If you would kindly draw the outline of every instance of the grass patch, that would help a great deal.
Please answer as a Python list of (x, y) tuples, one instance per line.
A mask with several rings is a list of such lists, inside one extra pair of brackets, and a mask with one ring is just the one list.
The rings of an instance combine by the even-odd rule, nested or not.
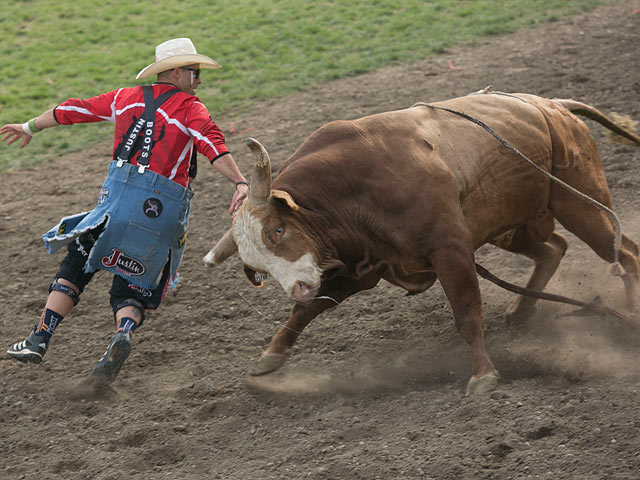
[[(87, 98), (116, 88), (144, 84), (134, 79), (137, 72), (153, 60), (155, 45), (170, 38), (185, 36), (191, 37), (199, 52), (211, 56), (225, 68), (203, 72), (203, 82), (197, 93), (215, 118), (223, 112), (240, 111), (258, 101), (300, 91), (315, 83), (375, 70), (387, 65), (421, 59), (440, 52), (453, 45), (472, 42), (484, 36), (502, 34), (586, 10), (614, 0), (370, 0), (366, 1), (346, 0), (194, 0), (186, 4), (164, 0), (140, 0), (132, 4), (121, 0), (12, 0), (0, 8), (0, 30), (4, 33), (0, 49), (0, 124), (23, 122), (70, 97)], [(40, 134), (25, 150), (0, 144), (0, 172), (43, 161), (111, 138), (112, 125), (100, 124), (51, 129)]]

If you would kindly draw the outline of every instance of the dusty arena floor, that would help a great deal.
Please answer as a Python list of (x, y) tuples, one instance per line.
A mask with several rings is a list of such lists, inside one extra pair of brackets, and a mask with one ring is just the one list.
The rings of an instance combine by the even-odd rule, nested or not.
[[(257, 290), (246, 281), (236, 255), (217, 270), (206, 270), (200, 260), (231, 223), (226, 211), (234, 188), (201, 160), (180, 287), (134, 336), (134, 349), (118, 380), (110, 387), (94, 391), (82, 382), (103, 351), (114, 327), (108, 301), (109, 274), (98, 275), (71, 316), (58, 328), (45, 362), (40, 367), (11, 362), (4, 353), (8, 345), (23, 338), (38, 317), (61, 255), (48, 256), (39, 236), (64, 215), (93, 207), (109, 161), (110, 145), (107, 139), (91, 151), (0, 177), (0, 256), (3, 280), (0, 313), (0, 479), (75, 480), (246, 479), (639, 479), (640, 471), (640, 329), (627, 330), (610, 318), (573, 314), (573, 307), (544, 303), (525, 326), (507, 327), (503, 314), (514, 295), (481, 280), (489, 351), (503, 379), (492, 394), (466, 398), (463, 391), (470, 372), (470, 352), (455, 330), (449, 306), (438, 284), (426, 293), (412, 297), (386, 283), (350, 299), (313, 321), (302, 335), (283, 370), (257, 380), (246, 375), (292, 306), (274, 280)], [(243, 172), (249, 176), (252, 159), (242, 140), (249, 134), (267, 146), (276, 170), (310, 132), (324, 123), (465, 95), (491, 84), (497, 90), (578, 99), (607, 112), (619, 112), (640, 120), (640, 2), (632, 0), (518, 33), (451, 50), (438, 57), (317, 86), (304, 93), (269, 101), (242, 115), (217, 118)], [(607, 304), (622, 309), (623, 283), (607, 274), (607, 265), (570, 234), (570, 248), (548, 290), (588, 301), (598, 296)], [(606, 142), (603, 128), (589, 124), (601, 150), (616, 209), (629, 236), (640, 241), (640, 149)], [(506, 280), (523, 285), (531, 268), (528, 261), (485, 246), (478, 253), (479, 262)]]

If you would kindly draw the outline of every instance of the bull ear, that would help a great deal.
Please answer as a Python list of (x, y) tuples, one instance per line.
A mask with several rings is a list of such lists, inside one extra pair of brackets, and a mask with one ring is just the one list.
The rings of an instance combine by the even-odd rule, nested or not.
[(245, 274), (248, 279), (254, 286), (258, 287), (262, 287), (264, 279), (266, 278), (266, 274), (262, 274), (257, 272), (245, 264), (243, 266), (243, 270)]
[(281, 190), (272, 190), (271, 193), (270, 201), (272, 204), (279, 203), (283, 203), (293, 211), (299, 210), (299, 206), (295, 202), (289, 193)]
[(229, 229), (225, 234), (207, 254), (203, 259), (204, 265), (211, 267), (217, 266), (226, 260), (230, 256), (237, 251), (237, 246), (233, 237), (233, 229)]

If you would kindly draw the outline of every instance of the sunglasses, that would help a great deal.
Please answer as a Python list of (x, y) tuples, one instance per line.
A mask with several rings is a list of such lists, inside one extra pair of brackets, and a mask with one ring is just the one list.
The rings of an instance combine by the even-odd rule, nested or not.
[(195, 79), (199, 79), (200, 75), (200, 69), (191, 67), (179, 67), (180, 69), (193, 72), (194, 74)]

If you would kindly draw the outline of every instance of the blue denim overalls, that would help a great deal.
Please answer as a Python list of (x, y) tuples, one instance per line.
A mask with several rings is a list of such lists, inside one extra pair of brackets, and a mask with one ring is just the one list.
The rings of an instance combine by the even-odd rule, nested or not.
[[(179, 90), (172, 90), (153, 100), (151, 87), (143, 87), (145, 91), (145, 114), (130, 128), (131, 136), (109, 166), (108, 175), (102, 187), (97, 206), (92, 210), (63, 218), (58, 224), (42, 236), (49, 253), (53, 253), (79, 236), (104, 224), (104, 230), (97, 239), (84, 266), (84, 271), (88, 273), (101, 269), (119, 275), (138, 287), (152, 289), (158, 286), (165, 264), (170, 260), (170, 279), (174, 278), (181, 261), (186, 240), (191, 198), (195, 195), (190, 188), (186, 188), (161, 175), (147, 169), (151, 146), (145, 150), (145, 145), (152, 145), (155, 110), (169, 96)], [(128, 159), (135, 145), (141, 145), (138, 165), (129, 164)], [(139, 135), (142, 142), (137, 143)]]

